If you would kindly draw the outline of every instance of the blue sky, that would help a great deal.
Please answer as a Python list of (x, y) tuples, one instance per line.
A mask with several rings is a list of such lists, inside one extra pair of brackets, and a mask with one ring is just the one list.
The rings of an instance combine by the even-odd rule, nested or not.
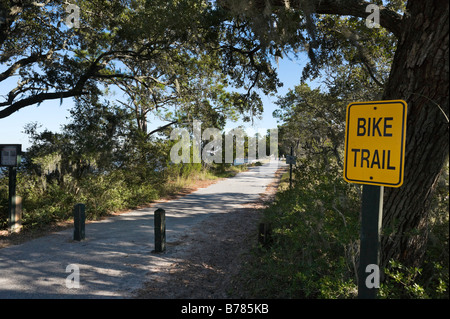
[[(61, 130), (61, 125), (68, 123), (68, 119), (70, 115), (69, 111), (74, 105), (72, 98), (64, 99), (61, 105), (59, 100), (46, 101), (40, 104), (39, 106), (35, 105), (24, 108), (8, 117), (0, 120), (0, 144), (22, 144), (23, 151), (30, 145), (27, 135), (23, 133), (25, 125), (32, 122), (37, 122), (42, 125), (41, 130), (46, 129), (56, 132)], [(283, 95), (287, 93), (289, 88), (292, 88), (299, 83), (302, 69), (307, 59), (296, 60), (292, 60), (285, 58), (279, 60), (278, 67), (278, 73), (280, 78), (284, 85), (278, 92), (277, 95)], [(261, 95), (264, 106), (264, 112), (261, 120), (256, 120), (252, 129), (265, 129), (276, 128), (277, 123), (272, 114), (276, 107), (274, 103), (278, 98), (275, 96), (267, 96)], [(165, 123), (150, 118), (149, 130), (155, 129)], [(239, 122), (236, 123), (232, 122), (227, 125), (226, 129), (231, 129), (243, 123)], [(4, 92), (8, 92), (10, 88), (2, 85), (0, 90)], [(247, 123), (244, 125), (249, 128), (250, 124)], [(14, 85), (14, 82), (9, 85)]]

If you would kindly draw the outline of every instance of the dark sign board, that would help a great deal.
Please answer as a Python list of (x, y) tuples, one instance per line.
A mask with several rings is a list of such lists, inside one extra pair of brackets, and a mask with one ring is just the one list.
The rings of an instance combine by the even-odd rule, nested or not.
[(21, 144), (0, 144), (0, 166), (12, 167), (17, 166), (20, 160), (21, 150)]

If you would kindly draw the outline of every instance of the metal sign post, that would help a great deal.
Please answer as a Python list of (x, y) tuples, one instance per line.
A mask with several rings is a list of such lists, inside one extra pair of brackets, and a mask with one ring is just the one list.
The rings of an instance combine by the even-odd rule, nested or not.
[(380, 236), (383, 207), (383, 195), (384, 187), (399, 187), (403, 184), (405, 152), (407, 105), (404, 100), (392, 100), (390, 101), (362, 102), (350, 103), (347, 107), (345, 141), (344, 178), (347, 182), (363, 184), (360, 237), (360, 259), (358, 273), (358, 298), (365, 299), (376, 299), (380, 279), (379, 261), (380, 241)]
[(16, 196), (16, 189), (17, 167), (20, 161), (21, 149), (21, 144), (0, 144), (0, 166), (4, 166), (9, 168), (9, 196), (8, 200), (9, 206), (9, 232), (15, 232), (20, 230), (21, 224), (21, 199)]
[[(380, 240), (380, 233), (382, 220), (383, 202), (383, 196), (384, 186), (363, 185), (361, 219), (360, 242), (360, 260), (358, 272), (358, 298), (363, 299), (376, 299), (376, 288), (380, 288), (377, 282), (380, 278), (372, 278), (368, 277), (373, 271), (377, 271), (375, 275), (379, 275), (379, 271), (378, 267), (379, 263)], [(374, 279), (375, 283), (370, 281)]]
[(291, 147), (290, 150), (290, 156), (289, 163), (290, 167), (289, 184), (290, 189), (292, 189), (292, 166), (293, 162), (292, 164), (293, 154), (293, 147)]
[(293, 147), (291, 147), (290, 150), (290, 155), (286, 155), (286, 164), (288, 164), (290, 165), (289, 172), (289, 184), (290, 190), (292, 187), (292, 165), (295, 165), (296, 163), (296, 158), (293, 154)]

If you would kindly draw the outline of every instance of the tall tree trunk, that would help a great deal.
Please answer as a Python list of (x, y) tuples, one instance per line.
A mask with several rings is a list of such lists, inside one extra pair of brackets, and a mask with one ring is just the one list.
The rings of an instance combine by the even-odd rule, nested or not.
[(449, 2), (445, 0), (409, 0), (401, 34), (395, 55), (387, 88), (384, 94), (384, 99), (405, 99), (408, 105), (407, 131), (404, 184), (399, 188), (385, 188), (383, 226), (381, 266), (386, 266), (391, 258), (410, 266), (419, 266), (424, 254), (428, 236), (428, 225), (430, 202), (441, 171), (448, 158), (449, 146), (448, 128), (449, 100)]

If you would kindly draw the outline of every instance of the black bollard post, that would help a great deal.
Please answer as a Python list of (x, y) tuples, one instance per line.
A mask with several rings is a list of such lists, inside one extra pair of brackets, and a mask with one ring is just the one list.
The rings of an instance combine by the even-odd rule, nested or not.
[(263, 247), (269, 247), (272, 242), (272, 227), (270, 223), (260, 223), (259, 226), (258, 241), (261, 245)]
[(157, 253), (164, 252), (166, 249), (166, 231), (165, 214), (165, 210), (160, 208), (158, 208), (154, 213), (154, 224), (155, 250), (152, 252)]
[(73, 210), (74, 218), (74, 235), (73, 239), (79, 241), (85, 239), (85, 205), (80, 203), (74, 206), (74, 212)]

